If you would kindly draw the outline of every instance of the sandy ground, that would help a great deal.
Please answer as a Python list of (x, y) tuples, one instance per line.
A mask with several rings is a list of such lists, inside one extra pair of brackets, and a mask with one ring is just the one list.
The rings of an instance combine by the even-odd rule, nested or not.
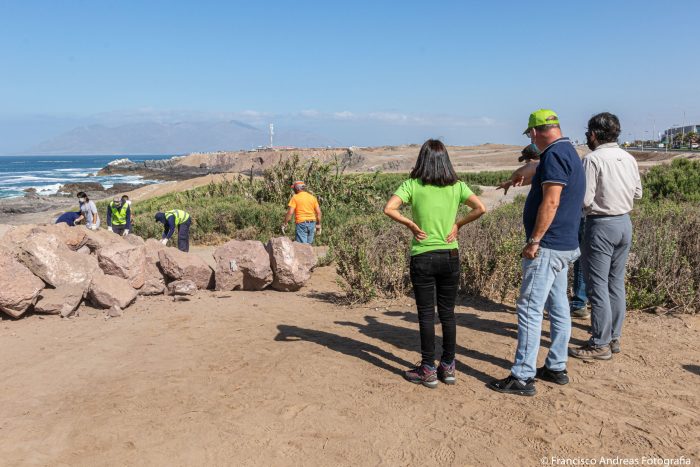
[[(167, 297), (142, 298), (121, 317), (105, 320), (101, 312), (82, 306), (80, 317), (72, 319), (36, 316), (0, 322), (0, 465), (155, 465), (159, 466), (226, 465), (540, 465), (541, 457), (688, 457), (700, 461), (700, 351), (698, 347), (700, 317), (633, 314), (626, 324), (622, 353), (609, 362), (570, 361), (571, 384), (562, 387), (540, 382), (535, 398), (500, 395), (484, 387), (489, 378), (506, 376), (514, 353), (517, 321), (511, 308), (487, 303), (463, 302), (458, 308), (458, 384), (432, 390), (405, 382), (399, 372), (420, 358), (415, 309), (409, 298), (352, 308), (332, 304), (339, 291), (332, 268), (320, 268), (302, 292), (201, 292), (189, 302), (173, 302)], [(587, 323), (575, 322), (572, 343), (578, 344), (587, 338)], [(542, 344), (548, 345), (547, 323)]]

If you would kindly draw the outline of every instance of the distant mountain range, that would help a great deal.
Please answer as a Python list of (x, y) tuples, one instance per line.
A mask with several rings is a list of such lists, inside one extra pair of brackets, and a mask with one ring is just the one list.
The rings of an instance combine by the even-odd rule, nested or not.
[[(131, 123), (112, 127), (98, 124), (76, 128), (44, 141), (37, 145), (26, 150), (24, 154), (41, 155), (51, 155), (150, 154), (180, 154), (198, 151), (207, 152), (211, 151), (248, 149), (269, 144), (269, 135), (267, 131), (236, 120), (226, 121), (162, 123), (151, 122)], [(274, 135), (274, 145), (281, 146), (314, 147), (339, 146), (338, 141), (308, 132), (297, 130), (284, 130)]]

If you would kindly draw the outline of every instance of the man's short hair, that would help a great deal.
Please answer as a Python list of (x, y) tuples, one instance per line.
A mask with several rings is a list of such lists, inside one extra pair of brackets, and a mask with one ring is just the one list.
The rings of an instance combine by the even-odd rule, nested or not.
[(588, 122), (588, 132), (595, 134), (598, 143), (603, 144), (613, 142), (617, 142), (619, 136), (621, 132), (621, 128), (619, 120), (617, 116), (608, 112), (603, 112), (591, 117)]
[(538, 132), (546, 132), (552, 129), (556, 128), (560, 128), (560, 124), (545, 124), (547, 125), (542, 125), (534, 127)]

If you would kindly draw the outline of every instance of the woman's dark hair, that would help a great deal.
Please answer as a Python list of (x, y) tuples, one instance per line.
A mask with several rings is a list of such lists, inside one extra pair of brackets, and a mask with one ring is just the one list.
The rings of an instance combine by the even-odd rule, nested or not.
[(430, 139), (425, 142), (421, 148), (415, 166), (410, 174), (410, 178), (419, 179), (426, 185), (445, 186), (449, 186), (454, 184), (459, 180), (450, 161), (448, 153), (446, 148), (442, 142), (438, 140)]
[(588, 132), (595, 134), (598, 143), (603, 144), (613, 142), (617, 142), (619, 136), (621, 132), (621, 127), (618, 117), (613, 114), (606, 112), (605, 112), (592, 116), (588, 122)]
[(89, 198), (86, 193), (81, 191), (82, 192), (78, 192), (77, 195), (78, 198), (83, 198), (89, 199)]

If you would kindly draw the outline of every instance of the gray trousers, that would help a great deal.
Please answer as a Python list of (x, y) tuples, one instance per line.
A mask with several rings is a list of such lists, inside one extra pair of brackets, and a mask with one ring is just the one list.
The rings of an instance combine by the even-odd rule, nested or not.
[(582, 262), (587, 293), (591, 306), (591, 345), (598, 347), (609, 345), (611, 340), (620, 338), (626, 310), (625, 276), (626, 264), (632, 240), (632, 226), (629, 214), (619, 216), (601, 217), (587, 216), (583, 241)]

